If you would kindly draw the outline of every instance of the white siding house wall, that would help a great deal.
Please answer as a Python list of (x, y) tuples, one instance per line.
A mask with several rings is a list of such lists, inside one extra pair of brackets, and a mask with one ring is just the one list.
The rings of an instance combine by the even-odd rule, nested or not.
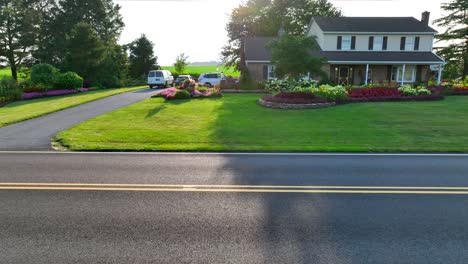
[[(387, 51), (400, 51), (401, 37), (405, 36), (419, 36), (420, 40), (419, 51), (432, 52), (432, 47), (434, 39), (434, 35), (381, 35), (377, 34), (373, 35), (365, 35), (351, 34), (356, 37), (356, 51), (369, 51), (368, 47), (369, 43), (369, 36), (388, 36), (388, 44)], [(351, 35), (349, 34), (329, 34), (321, 32), (321, 34), (317, 34), (319, 44), (324, 51), (337, 51), (337, 37), (342, 36)], [(313, 31), (313, 27), (312, 25), (310, 32), (319, 32), (317, 31)]]
[(310, 29), (308, 33), (308, 36), (315, 36), (318, 38), (316, 39), (318, 44), (322, 49), (323, 51), (324, 45), (324, 41), (325, 39), (324, 34), (320, 27), (319, 27), (317, 23), (313, 22), (312, 27), (311, 25)]

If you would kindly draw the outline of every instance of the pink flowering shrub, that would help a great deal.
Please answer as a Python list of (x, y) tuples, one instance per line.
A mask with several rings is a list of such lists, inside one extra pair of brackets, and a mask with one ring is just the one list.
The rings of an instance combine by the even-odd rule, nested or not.
[(54, 90), (43, 92), (37, 92), (23, 93), (22, 98), (22, 99), (26, 100), (31, 99), (43, 97), (55, 96), (72, 94), (80, 92), (86, 92), (89, 90), (86, 88), (81, 88), (78, 90)]
[(180, 91), (185, 91), (189, 92), (191, 98), (198, 98), (217, 97), (221, 97), (222, 95), (218, 86), (210, 89), (202, 89), (198, 90), (198, 87), (180, 89), (173, 87), (171, 87), (163, 90), (154, 96), (152, 97), (162, 97), (168, 100), (178, 99), (181, 98), (176, 96), (176, 93)]

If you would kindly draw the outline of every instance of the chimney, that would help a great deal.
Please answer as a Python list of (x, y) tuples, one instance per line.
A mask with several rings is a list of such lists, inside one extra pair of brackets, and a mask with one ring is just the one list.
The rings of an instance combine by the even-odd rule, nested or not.
[(430, 14), (430, 12), (426, 11), (422, 13), (422, 17), (421, 22), (424, 24), (429, 26)]

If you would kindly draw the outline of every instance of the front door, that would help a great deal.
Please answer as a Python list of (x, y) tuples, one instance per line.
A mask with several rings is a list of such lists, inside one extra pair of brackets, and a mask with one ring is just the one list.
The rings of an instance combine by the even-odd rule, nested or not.
[(351, 69), (349, 66), (340, 66), (338, 70), (338, 77), (337, 84), (340, 85), (346, 86), (350, 84), (351, 74), (350, 75)]

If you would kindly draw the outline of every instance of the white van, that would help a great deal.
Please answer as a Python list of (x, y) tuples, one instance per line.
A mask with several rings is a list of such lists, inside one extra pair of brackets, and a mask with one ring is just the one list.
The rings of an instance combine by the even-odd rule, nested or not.
[(220, 84), (223, 79), (224, 81), (225, 77), (223, 73), (219, 73), (215, 72), (217, 73), (208, 73), (202, 74), (198, 80), (199, 84), (202, 85), (209, 87), (212, 87)]
[(148, 77), (148, 84), (150, 88), (156, 87), (161, 88), (166, 88), (164, 87), (172, 86), (174, 82), (174, 78), (171, 73), (170, 71), (164, 70), (154, 70), (149, 72)]

